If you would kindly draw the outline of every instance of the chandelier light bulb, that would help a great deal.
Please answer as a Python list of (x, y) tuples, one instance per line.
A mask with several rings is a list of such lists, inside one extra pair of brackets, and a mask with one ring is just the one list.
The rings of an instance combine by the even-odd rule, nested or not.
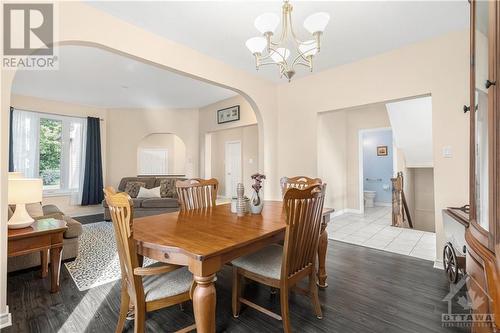
[(304, 22), (304, 28), (310, 33), (314, 35), (316, 33), (323, 33), (330, 19), (330, 15), (328, 13), (324, 12), (318, 12), (307, 17)]
[(288, 58), (290, 55), (290, 50), (289, 50), (285, 48), (279, 48), (275, 50), (275, 51), (271, 53), (271, 58), (274, 62), (279, 63), (285, 62)]
[(269, 33), (274, 34), (274, 33), (276, 29), (279, 24), (280, 20), (279, 16), (273, 13), (268, 12), (261, 15), (256, 18), (254, 24), (257, 30), (261, 32), (263, 34)]
[(267, 45), (267, 40), (263, 37), (254, 37), (249, 39), (248, 39), (245, 44), (252, 54), (261, 54), (266, 47)]

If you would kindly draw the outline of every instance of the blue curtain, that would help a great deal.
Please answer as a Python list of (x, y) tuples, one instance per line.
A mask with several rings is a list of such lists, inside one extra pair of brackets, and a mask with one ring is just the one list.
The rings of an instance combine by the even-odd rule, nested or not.
[(10, 106), (9, 125), (9, 172), (13, 172), (14, 170), (13, 148), (13, 116), (14, 108)]
[(82, 198), (81, 205), (89, 205), (100, 204), (104, 198), (103, 189), (102, 163), (101, 150), (100, 125), (100, 118), (87, 117), (87, 128), (86, 151), (84, 179)]

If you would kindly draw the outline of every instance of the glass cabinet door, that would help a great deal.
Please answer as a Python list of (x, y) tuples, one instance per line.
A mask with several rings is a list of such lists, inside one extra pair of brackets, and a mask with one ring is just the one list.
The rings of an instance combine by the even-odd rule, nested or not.
[(489, 75), (489, 47), (488, 43), (489, 27), (489, 1), (475, 1), (475, 11), (474, 34), (475, 44), (474, 51), (475, 55), (474, 59), (475, 71), (475, 110), (474, 114), (475, 124), (475, 191), (476, 221), (485, 230), (489, 230), (489, 173), (488, 166), (489, 162), (488, 149), (488, 128), (489, 124), (488, 105), (488, 89), (486, 85)]

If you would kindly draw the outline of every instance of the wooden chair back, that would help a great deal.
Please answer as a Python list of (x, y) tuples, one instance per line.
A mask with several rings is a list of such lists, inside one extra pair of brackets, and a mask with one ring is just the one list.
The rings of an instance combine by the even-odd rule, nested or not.
[(294, 188), (303, 189), (309, 186), (320, 184), (322, 184), (322, 180), (319, 178), (312, 178), (305, 176), (297, 176), (293, 177), (283, 177), (280, 179), (280, 183), (283, 197), (286, 191), (286, 190), (290, 188)]
[(183, 181), (176, 181), (176, 190), (178, 195), (180, 207), (183, 211), (202, 208), (213, 207), (216, 205), (217, 192), (219, 184), (217, 180), (213, 178), (207, 180), (198, 178), (194, 178)]
[(284, 278), (289, 278), (309, 267), (315, 267), (319, 239), (322, 219), (322, 214), (326, 184), (316, 184), (303, 189), (293, 188), (286, 190), (284, 197), (284, 206), (285, 210), (287, 227), (285, 236), (284, 251), (281, 277)]
[(144, 291), (141, 276), (134, 275), (134, 271), (137, 267), (141, 267), (137, 254), (136, 243), (133, 238), (133, 201), (127, 193), (117, 193), (112, 189), (105, 188), (105, 198), (109, 207), (111, 218), (113, 225), (122, 274), (122, 278), (126, 283), (128, 292), (135, 304), (144, 300)]

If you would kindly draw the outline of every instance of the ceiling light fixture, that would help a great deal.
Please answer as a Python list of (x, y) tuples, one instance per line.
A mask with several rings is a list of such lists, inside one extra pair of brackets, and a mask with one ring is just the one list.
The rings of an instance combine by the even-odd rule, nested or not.
[[(289, 1), (285, 0), (282, 7), (282, 14), (281, 35), (277, 41), (273, 41), (272, 38), (280, 22), (278, 15), (271, 13), (265, 13), (257, 17), (254, 24), (258, 31), (262, 33), (263, 37), (254, 37), (247, 40), (246, 46), (254, 56), (257, 70), (262, 66), (267, 65), (277, 65), (280, 70), (280, 77), (286, 77), (289, 82), (295, 73), (295, 65), (301, 65), (309, 68), (312, 73), (313, 67), (313, 58), (320, 50), (320, 38), (326, 27), (331, 16), (325, 12), (320, 12), (313, 14), (306, 18), (303, 25), (306, 30), (312, 35), (313, 39), (303, 41), (298, 38), (293, 30), (291, 14), (293, 8)], [(291, 54), (290, 49), (286, 47), (294, 47), (297, 55), (294, 56), (291, 61), (288, 60)]]

